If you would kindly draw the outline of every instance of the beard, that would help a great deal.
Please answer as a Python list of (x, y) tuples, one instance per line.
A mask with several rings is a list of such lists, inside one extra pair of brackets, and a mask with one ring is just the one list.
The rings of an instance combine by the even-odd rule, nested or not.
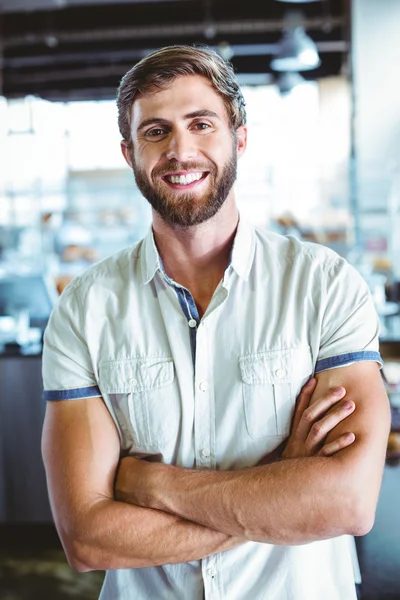
[[(183, 162), (179, 163), (174, 161), (163, 167), (155, 168), (151, 175), (152, 182), (143, 170), (138, 167), (135, 162), (132, 148), (131, 153), (132, 167), (137, 187), (153, 208), (167, 224), (175, 226), (188, 227), (200, 224), (212, 218), (220, 209), (229, 195), (237, 176), (237, 152), (235, 139), (232, 148), (231, 156), (223, 166), (219, 176), (217, 166), (213, 163), (202, 164), (191, 162)], [(209, 180), (208, 189), (203, 196), (190, 192), (186, 193), (169, 190), (166, 184), (160, 181), (162, 176), (188, 170), (197, 171), (207, 171)]]

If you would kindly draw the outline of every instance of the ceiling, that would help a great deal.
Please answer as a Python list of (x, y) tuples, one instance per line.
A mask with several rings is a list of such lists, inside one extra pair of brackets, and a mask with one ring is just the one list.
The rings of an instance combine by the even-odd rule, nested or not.
[(309, 79), (325, 77), (343, 72), (346, 68), (349, 43), (349, 0), (323, 0), (300, 4), (281, 2), (274, 0), (121, 0), (114, 2), (103, 0), (0, 0), (0, 51), (3, 57), (3, 67), (0, 79), (0, 94), (10, 98), (30, 94), (57, 100), (114, 98), (119, 81), (126, 71), (151, 50), (168, 44), (206, 44), (215, 49), (228, 47), (233, 54), (231, 60), (242, 82), (268, 82), (274, 77), (269, 65), (292, 9), (301, 10), (297, 17), (317, 44), (322, 62), (320, 68), (302, 75)]

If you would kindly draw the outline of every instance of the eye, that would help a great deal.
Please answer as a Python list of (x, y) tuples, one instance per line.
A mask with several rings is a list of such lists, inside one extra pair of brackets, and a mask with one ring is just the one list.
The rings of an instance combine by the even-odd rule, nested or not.
[(212, 127), (211, 126), (211, 125), (207, 123), (203, 122), (197, 122), (196, 124), (195, 122), (194, 128), (201, 131), (206, 130)]
[(147, 131), (145, 135), (149, 137), (158, 137), (166, 134), (166, 130), (159, 127), (157, 128), (152, 129), (148, 131)]

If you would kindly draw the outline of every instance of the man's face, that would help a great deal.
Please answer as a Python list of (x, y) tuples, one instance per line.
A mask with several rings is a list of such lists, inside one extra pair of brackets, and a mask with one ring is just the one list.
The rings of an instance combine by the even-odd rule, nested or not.
[(237, 158), (245, 149), (245, 128), (241, 127), (233, 134), (230, 125), (225, 105), (208, 80), (200, 76), (184, 76), (176, 78), (167, 89), (137, 98), (132, 108), (132, 148), (123, 147), (124, 154), (133, 169), (137, 185), (143, 195), (167, 224), (186, 227), (204, 222), (216, 214), (224, 202), (231, 194), (237, 171)]

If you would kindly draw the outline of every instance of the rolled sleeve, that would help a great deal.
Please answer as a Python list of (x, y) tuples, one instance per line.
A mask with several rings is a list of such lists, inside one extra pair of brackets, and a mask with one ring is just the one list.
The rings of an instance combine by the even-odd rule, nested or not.
[(321, 343), (315, 369), (316, 373), (329, 369), (345, 366), (361, 361), (373, 361), (382, 366), (382, 361), (379, 351), (379, 336), (380, 328), (379, 319), (368, 286), (356, 269), (349, 264), (346, 260), (341, 258), (335, 264), (329, 272), (326, 282), (326, 298), (322, 328)]
[(79, 302), (74, 285), (65, 289), (51, 315), (44, 337), (44, 342), (42, 368), (44, 393), (43, 391), (43, 400), (50, 401), (69, 400), (99, 396), (101, 395), (93, 370), (92, 363), (84, 335), (84, 324)]

